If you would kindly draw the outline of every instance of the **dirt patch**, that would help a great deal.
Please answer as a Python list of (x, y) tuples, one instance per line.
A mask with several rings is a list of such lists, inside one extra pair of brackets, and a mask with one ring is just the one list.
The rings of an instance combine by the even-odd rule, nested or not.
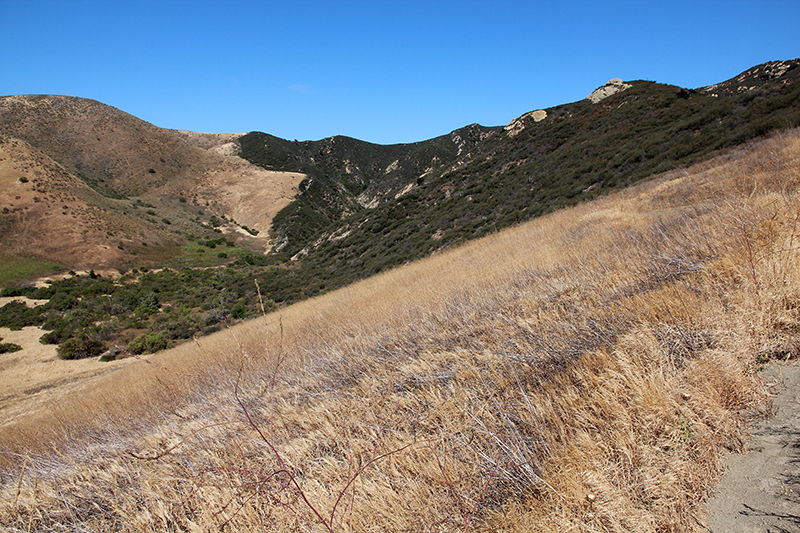
[(20, 296), (15, 297), (0, 297), (0, 307), (2, 307), (13, 301), (20, 301), (25, 304), (29, 307), (34, 307), (42, 305), (50, 300), (38, 299), (30, 299), (26, 297)]
[(800, 533), (800, 364), (773, 363), (765, 371), (764, 379), (775, 395), (772, 405), (772, 417), (758, 421), (753, 424), (747, 453), (743, 455), (731, 455), (726, 458), (727, 473), (707, 503), (707, 529), (715, 533), (779, 532)]
[(226, 157), (227, 164), (206, 172), (202, 187), (197, 187), (193, 192), (201, 204), (206, 203), (213, 212), (226, 214), (238, 223), (259, 231), (259, 237), (264, 243), (265, 248), (269, 247), (268, 231), (275, 215), (292, 201), (298, 192), (299, 183), (305, 178), (304, 174), (293, 172), (271, 171), (255, 166), (236, 156)]

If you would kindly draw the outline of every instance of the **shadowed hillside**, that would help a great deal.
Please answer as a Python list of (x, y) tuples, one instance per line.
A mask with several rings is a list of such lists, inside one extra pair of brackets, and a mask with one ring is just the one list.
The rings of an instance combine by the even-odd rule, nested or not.
[(314, 178), (301, 183), (301, 194), (274, 218), (277, 249), (301, 262), (314, 278), (335, 284), (378, 272), (456, 244), (629, 185), (653, 175), (685, 166), (716, 152), (779, 129), (800, 126), (800, 60), (763, 64), (736, 78), (747, 81), (720, 83), (718, 94), (645, 81), (610, 83), (592, 94), (598, 97), (525, 114), (501, 129), (475, 125), (457, 130), (449, 135), (411, 145), (379, 146), (339, 137), (316, 142), (292, 143), (253, 132), (241, 138), (242, 157), (267, 168), (301, 171)]

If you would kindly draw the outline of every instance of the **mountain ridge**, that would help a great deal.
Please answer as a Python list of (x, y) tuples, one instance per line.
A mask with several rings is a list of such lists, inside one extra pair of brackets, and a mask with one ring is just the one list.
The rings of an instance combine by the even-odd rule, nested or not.
[[(485, 128), (486, 135), (461, 156), (451, 157), (432, 172), (427, 172), (420, 184), (413, 180), (421, 174), (411, 173), (380, 197), (374, 196), (360, 205), (374, 209), (379, 202), (402, 203), (405, 195), (417, 191), (427, 206), (440, 206), (453, 195), (474, 198), (472, 194), (460, 194), (459, 190), (472, 187), (488, 199), (479, 182), (489, 180), (505, 191), (507, 208), (496, 204), (479, 217), (481, 231), (498, 229), (602, 192), (621, 187), (650, 175), (685, 165), (716, 150), (735, 145), (778, 128), (799, 125), (797, 84), (790, 80), (767, 79), (757, 89), (721, 98), (711, 98), (698, 91), (643, 80), (611, 84), (623, 89), (593, 101), (589, 99), (527, 113), (504, 127)], [(352, 240), (354, 227), (360, 227), (369, 214), (361, 210), (362, 221), (346, 221), (347, 216), (358, 216), (358, 211), (349, 214), (335, 208), (326, 211), (325, 200), (328, 191), (302, 191), (295, 203), (275, 218), (278, 241), (291, 256), (318, 243), (320, 233), (331, 235), (346, 233)], [(429, 235), (441, 235), (444, 244), (457, 242), (464, 237), (453, 234), (446, 239), (448, 231), (455, 228), (440, 224), (429, 229)], [(263, 164), (259, 153), (243, 137), (241, 156), (256, 164)], [(298, 227), (298, 222), (312, 219), (299, 213), (304, 205), (314, 205), (318, 222), (311, 227)], [(439, 243), (419, 244), (421, 256), (436, 249)], [(458, 215), (451, 219), (472, 223), (463, 205)], [(425, 192), (423, 182), (432, 183), (443, 180)], [(511, 191), (506, 183), (518, 183), (524, 186)], [(467, 238), (480, 236), (480, 232), (466, 230)], [(319, 212), (330, 214), (326, 220), (320, 222)], [(539, 183), (537, 194), (530, 190), (533, 183)], [(318, 188), (326, 182), (316, 181)], [(399, 238), (407, 238), (413, 230)]]
[[(794, 93), (800, 60), (772, 61), (751, 68), (725, 82), (694, 90), (652, 82), (612, 79), (582, 100), (524, 114), (503, 126), (468, 125), (432, 139), (412, 143), (381, 145), (339, 135), (315, 141), (290, 141), (257, 131), (241, 134), (198, 133), (160, 128), (98, 101), (65, 96), (25, 95), (0, 97), (0, 133), (29, 143), (105, 198), (121, 201), (115, 214), (135, 212), (137, 202), (149, 205), (150, 216), (139, 216), (142, 228), (127, 246), (136, 254), (143, 252), (143, 244), (176, 248), (190, 236), (208, 238), (218, 230), (258, 253), (268, 252), (298, 259), (345, 232), (351, 241), (369, 220), (386, 224), (379, 235), (391, 234), (392, 218), (405, 211), (404, 218), (421, 216), (420, 207), (440, 223), (420, 221), (431, 239), (427, 244), (415, 243), (413, 257), (505, 226), (692, 161), (708, 153), (798, 123)], [(461, 203), (449, 221), (434, 213), (441, 205)], [(116, 254), (104, 263), (130, 264), (138, 258)], [(747, 114), (760, 105), (768, 110), (758, 110), (760, 125)], [(487, 194), (480, 183), (493, 183), (494, 194)], [(476, 215), (470, 217), (465, 201), (472, 202)], [(347, 245), (347, 238), (335, 238), (340, 247)], [(405, 229), (403, 239), (415, 232)]]

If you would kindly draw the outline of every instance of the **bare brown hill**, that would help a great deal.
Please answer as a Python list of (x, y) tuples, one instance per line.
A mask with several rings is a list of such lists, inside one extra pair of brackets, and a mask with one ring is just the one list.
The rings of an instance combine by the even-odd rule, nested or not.
[(4, 133), (25, 140), (49, 155), (68, 171), (88, 181), (97, 183), (115, 192), (130, 195), (140, 195), (157, 186), (191, 175), (203, 161), (205, 153), (174, 136), (133, 116), (95, 101), (79, 98), (60, 96), (23, 95), (5, 97), (0, 102), (0, 126)]
[(49, 157), (24, 141), (0, 135), (0, 247), (12, 256), (33, 255), (56, 260), (75, 267), (90, 266), (94, 268), (107, 266), (121, 260), (123, 252), (117, 246), (117, 241), (133, 234), (152, 240), (151, 231), (137, 219), (115, 216), (120, 209), (121, 201), (103, 197), (78, 179)]
[(0, 98), (0, 127), (4, 133), (25, 140), (49, 155), (68, 171), (89, 182), (121, 194), (137, 196), (168, 185), (170, 189), (189, 188), (197, 183), (197, 174), (219, 162), (216, 158), (172, 132), (155, 126), (113, 107), (91, 100), (73, 97), (45, 95), (23, 95)]
[(167, 130), (171, 133), (183, 139), (190, 144), (208, 150), (219, 152), (229, 152), (229, 155), (235, 155), (240, 150), (236, 141), (244, 133), (210, 133), (196, 132), (181, 130)]
[[(0, 97), (0, 133), (5, 151), (3, 173), (4, 194), (0, 198), (3, 233), (1, 244), (14, 255), (22, 254), (57, 260), (78, 268), (116, 266), (131, 261), (131, 254), (141, 253), (146, 246), (176, 246), (188, 235), (211, 232), (210, 216), (224, 221), (220, 229), (253, 250), (265, 251), (269, 245), (267, 234), (275, 213), (290, 202), (303, 174), (263, 170), (236, 156), (238, 134), (203, 134), (162, 129), (110, 106), (92, 100), (62, 96), (24, 95)], [(242, 225), (258, 231), (259, 238), (245, 232)]]

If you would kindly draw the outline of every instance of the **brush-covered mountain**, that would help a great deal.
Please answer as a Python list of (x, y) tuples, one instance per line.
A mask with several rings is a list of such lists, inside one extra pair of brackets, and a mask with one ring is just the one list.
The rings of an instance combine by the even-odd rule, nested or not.
[[(13, 259), (28, 255), (57, 261), (66, 268), (120, 268), (166, 266), (176, 270), (129, 277), (139, 284), (106, 284), (91, 292), (92, 280), (68, 280), (33, 294), (72, 306), (42, 310), (24, 320), (25, 324), (42, 324), (48, 311), (62, 318), (47, 321), (57, 344), (75, 336), (105, 342), (130, 341), (134, 335), (159, 333), (174, 341), (260, 312), (261, 304), (252, 287), (256, 279), (267, 306), (299, 300), (503, 228), (689, 164), (717, 152), (780, 129), (800, 126), (800, 59), (764, 63), (715, 86), (691, 89), (647, 81), (611, 80), (580, 101), (530, 112), (500, 127), (470, 125), (433, 139), (410, 144), (380, 145), (341, 136), (315, 141), (288, 141), (263, 133), (215, 135), (161, 129), (96, 101), (56, 96), (13, 96), (0, 99), (0, 255)], [(226, 269), (177, 272), (177, 267), (227, 265)], [(93, 305), (88, 293), (103, 295), (105, 304)]]
[(313, 142), (291, 142), (253, 131), (239, 139), (241, 157), (264, 168), (305, 173), (298, 197), (275, 217), (273, 231), (277, 239), (276, 250), (319, 266), (320, 274), (336, 277), (344, 269), (353, 277), (371, 274), (393, 265), (431, 253), (441, 247), (484, 234), (695, 161), (715, 151), (742, 143), (777, 129), (800, 125), (800, 60), (764, 63), (720, 84), (694, 90), (647, 81), (612, 80), (584, 100), (526, 114), (503, 127), (468, 126), (441, 137), (414, 144), (380, 146), (340, 136)]

